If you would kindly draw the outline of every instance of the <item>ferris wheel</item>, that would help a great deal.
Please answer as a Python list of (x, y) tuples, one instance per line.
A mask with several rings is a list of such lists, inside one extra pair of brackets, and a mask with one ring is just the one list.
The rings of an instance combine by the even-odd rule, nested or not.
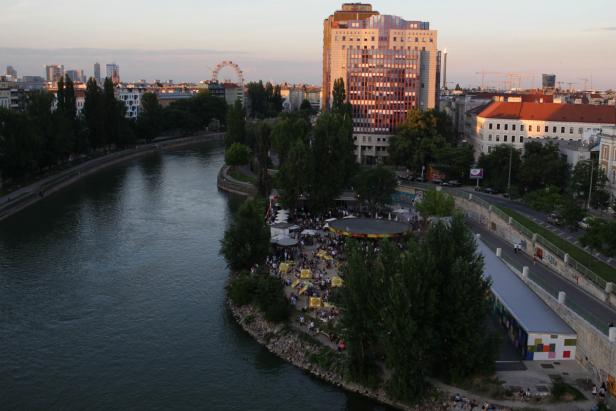
[(212, 73), (212, 82), (218, 82), (218, 75), (221, 70), (226, 67), (229, 67), (234, 70), (238, 78), (238, 86), (243, 86), (244, 82), (243, 72), (237, 64), (231, 61), (222, 61), (216, 65)]

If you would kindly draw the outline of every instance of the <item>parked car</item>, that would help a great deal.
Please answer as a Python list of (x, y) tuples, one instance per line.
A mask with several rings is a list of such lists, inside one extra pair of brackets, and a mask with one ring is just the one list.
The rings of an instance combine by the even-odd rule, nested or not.
[(483, 191), (488, 194), (498, 194), (499, 192), (498, 190), (491, 187), (488, 187), (483, 190)]
[(592, 221), (594, 220), (593, 217), (585, 217), (580, 221), (578, 222), (578, 226), (583, 229), (586, 230), (590, 227)]
[(444, 182), (440, 179), (434, 179), (430, 181), (433, 182), (431, 183), (438, 185), (440, 185)]
[(561, 216), (555, 213), (550, 213), (547, 217), (547, 221), (551, 224), (556, 225), (560, 225), (562, 221)]
[(449, 180), (448, 183), (449, 186), (456, 187), (460, 187), (462, 184), (457, 180)]

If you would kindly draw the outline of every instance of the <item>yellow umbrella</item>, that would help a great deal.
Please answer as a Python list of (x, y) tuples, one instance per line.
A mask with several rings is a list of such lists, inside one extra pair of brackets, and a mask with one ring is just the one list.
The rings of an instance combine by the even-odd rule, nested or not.
[(307, 291), (309, 286), (307, 285), (306, 285), (300, 289), (299, 294), (300, 295), (304, 294)]
[(329, 309), (334, 308), (334, 305), (328, 302), (323, 302), (323, 306), (324, 308), (328, 308)]
[(292, 288), (294, 288), (301, 282), (297, 279), (295, 279), (292, 284), (292, 286), (291, 284)]
[(309, 307), (312, 308), (317, 308), (321, 307), (321, 298), (317, 297), (310, 297), (309, 302)]
[(331, 281), (332, 287), (341, 287), (343, 284), (343, 279), (338, 276), (334, 276)]
[(310, 269), (302, 269), (300, 272), (300, 278), (303, 279), (308, 279), (312, 278), (311, 271)]
[(288, 263), (281, 263), (279, 268), (279, 272), (284, 274), (288, 273), (290, 267)]

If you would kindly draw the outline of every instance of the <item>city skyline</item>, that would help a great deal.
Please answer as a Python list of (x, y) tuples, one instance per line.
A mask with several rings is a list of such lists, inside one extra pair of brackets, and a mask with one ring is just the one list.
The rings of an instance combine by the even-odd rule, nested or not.
[[(120, 64), (123, 78), (129, 81), (142, 79), (155, 80), (195, 81), (209, 79), (212, 68), (221, 60), (233, 60), (239, 63), (249, 81), (257, 79), (321, 84), (322, 21), (343, 3), (321, 0), (288, 2), (269, 0), (256, 4), (242, 0), (224, 4), (186, 0), (174, 3), (173, 9), (164, 8), (161, 1), (108, 2), (93, 13), (95, 3), (88, 1), (77, 11), (69, 1), (61, 0), (52, 10), (40, 0), (9, 0), (0, 21), (9, 33), (0, 43), (0, 67), (11, 65), (22, 75), (42, 75), (46, 64), (63, 64), (68, 68), (83, 69), (91, 77), (94, 62)], [(439, 48), (449, 50), (448, 75), (450, 82), (474, 87), (481, 83), (480, 71), (519, 72), (536, 75), (535, 85), (540, 85), (540, 73), (555, 73), (559, 81), (576, 82), (579, 89), (583, 86), (582, 78), (592, 78), (594, 88), (615, 88), (616, 84), (611, 75), (616, 69), (616, 53), (609, 53), (608, 45), (616, 41), (616, 8), (610, 6), (609, 0), (595, 0), (584, 3), (548, 4), (522, 0), (513, 8), (483, 0), (474, 0), (470, 6), (449, 0), (436, 3), (410, 4), (400, 1), (386, 0), (370, 2), (382, 14), (402, 15), (408, 18), (431, 22), (431, 28), (439, 31)], [(494, 77), (487, 80), (495, 84), (501, 80)], [(62, 13), (69, 6), (72, 13)], [(102, 27), (95, 32), (88, 27)], [(526, 86), (533, 86), (529, 77)]]

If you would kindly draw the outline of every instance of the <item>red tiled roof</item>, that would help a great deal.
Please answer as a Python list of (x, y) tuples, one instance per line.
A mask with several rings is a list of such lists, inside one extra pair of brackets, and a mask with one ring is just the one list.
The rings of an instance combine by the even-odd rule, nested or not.
[(493, 102), (477, 116), (485, 118), (551, 121), (588, 123), (616, 124), (616, 107), (581, 104), (530, 103), (521, 103)]

